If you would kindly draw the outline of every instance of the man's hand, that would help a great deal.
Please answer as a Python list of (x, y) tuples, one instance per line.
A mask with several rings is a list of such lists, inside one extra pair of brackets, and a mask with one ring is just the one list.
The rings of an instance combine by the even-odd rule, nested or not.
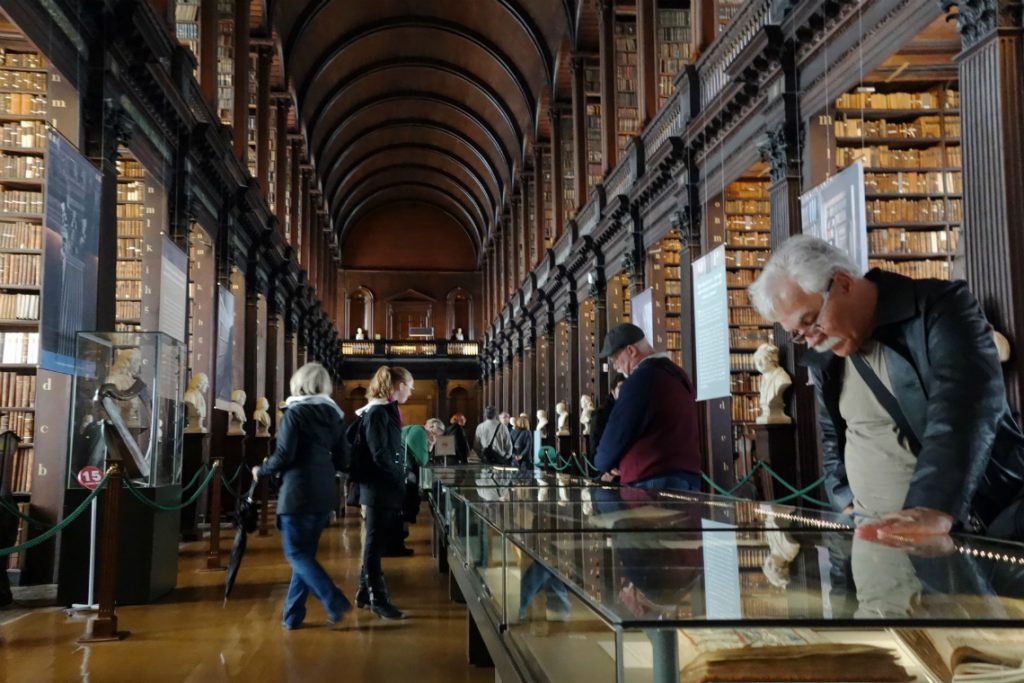
[(253, 480), (254, 481), (258, 481), (259, 477), (259, 474), (260, 466), (253, 466), (251, 472)]
[(952, 540), (949, 535), (953, 522), (952, 516), (937, 510), (919, 507), (906, 509), (885, 516), (879, 522), (858, 527), (856, 537), (878, 542), (891, 547), (903, 548), (925, 556), (943, 555), (954, 550)]
[(602, 482), (611, 483), (620, 476), (620, 472), (618, 468), (613, 468), (613, 469), (601, 475), (600, 479)]

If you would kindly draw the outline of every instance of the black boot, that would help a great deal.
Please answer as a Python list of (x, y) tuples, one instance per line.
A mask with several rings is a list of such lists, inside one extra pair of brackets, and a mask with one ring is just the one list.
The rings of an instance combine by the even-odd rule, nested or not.
[(399, 620), (405, 618), (405, 614), (400, 611), (390, 602), (386, 586), (381, 578), (380, 585), (375, 588), (370, 588), (369, 593), (371, 611), (378, 617), (388, 620)]
[(368, 606), (370, 602), (370, 594), (366, 574), (361, 572), (358, 586), (355, 595), (355, 604), (357, 608), (362, 609)]

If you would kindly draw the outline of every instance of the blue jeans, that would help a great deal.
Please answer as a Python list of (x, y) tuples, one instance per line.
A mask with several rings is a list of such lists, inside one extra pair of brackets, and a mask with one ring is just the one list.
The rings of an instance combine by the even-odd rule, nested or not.
[(680, 472), (675, 474), (653, 477), (648, 479), (631, 482), (629, 486), (634, 488), (651, 489), (659, 489), (683, 491), (700, 491), (700, 475), (687, 472)]
[(564, 616), (569, 616), (571, 605), (566, 586), (548, 569), (539, 563), (535, 562), (522, 574), (520, 588), (520, 599), (519, 620), (524, 621), (529, 605), (541, 590), (545, 590), (547, 609)]
[(285, 556), (292, 568), (292, 575), (286, 599), (282, 622), (287, 628), (295, 628), (302, 624), (306, 614), (305, 603), (310, 592), (322, 602), (329, 619), (337, 621), (349, 607), (349, 602), (315, 558), (320, 537), (329, 520), (329, 514), (320, 514), (283, 514), (278, 516), (278, 526), (282, 533), (282, 539)]

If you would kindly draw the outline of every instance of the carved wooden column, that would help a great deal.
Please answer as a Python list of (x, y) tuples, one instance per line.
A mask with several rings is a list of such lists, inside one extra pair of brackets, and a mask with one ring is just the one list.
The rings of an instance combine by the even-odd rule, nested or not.
[(575, 450), (579, 452), (580, 427), (579, 420), (581, 387), (579, 362), (580, 360), (578, 306), (574, 283), (570, 276), (566, 281), (566, 285), (569, 289), (569, 298), (566, 309), (567, 339), (569, 350), (569, 390), (570, 396), (560, 399), (566, 401), (570, 417), (570, 442)]
[(535, 383), (537, 367), (535, 348), (535, 333), (533, 321), (528, 317), (524, 322), (523, 337), (523, 410), (529, 418), (531, 426), (535, 426), (535, 412), (538, 406)]
[(641, 123), (646, 125), (655, 115), (658, 108), (658, 90), (659, 74), (657, 66), (658, 48), (656, 37), (656, 0), (636, 0), (637, 20), (638, 87), (638, 95)]
[[(607, 330), (607, 285), (603, 272), (603, 263), (595, 268), (594, 280), (589, 286), (589, 296), (594, 303), (595, 317), (594, 323), (595, 337), (595, 348), (588, 349), (588, 353), (594, 353), (593, 357), (597, 358)], [(608, 373), (601, 371), (601, 359), (597, 359), (597, 382), (596, 393), (594, 397), (595, 405), (604, 400), (609, 391), (608, 378)], [(603, 258), (599, 260), (603, 262)]]
[(547, 376), (546, 381), (547, 389), (544, 396), (545, 402), (541, 407), (546, 411), (549, 422), (547, 430), (548, 435), (543, 444), (553, 446), (557, 444), (557, 417), (554, 411), (556, 400), (556, 370), (557, 354), (553, 304), (549, 299), (547, 310), (547, 318), (545, 322), (544, 331), (546, 342), (546, 359), (545, 367)]
[(299, 265), (308, 272), (312, 205), (310, 193), (311, 185), (312, 168), (304, 164), (300, 169), (300, 175), (299, 192), (297, 200), (301, 207), (297, 230)]
[(604, 176), (615, 166), (617, 153), (616, 140), (617, 125), (616, 106), (615, 53), (614, 22), (614, 0), (598, 0), (599, 56), (600, 65), (599, 70), (601, 100), (602, 106), (601, 110), (602, 170)]
[(249, 96), (250, 46), (250, 3), (246, 0), (235, 0), (234, 17), (234, 46), (233, 64), (234, 112), (233, 117), (234, 149), (236, 157), (241, 161), (243, 168), (248, 164), (248, 118)]
[(1021, 2), (1013, 0), (985, 0), (977, 2), (939, 3), (958, 5), (957, 23), (964, 49), (958, 58), (960, 74), (961, 143), (963, 168), (963, 237), (967, 280), (993, 326), (1008, 338), (1014, 349), (1008, 365), (1007, 388), (1011, 405), (1018, 411), (1023, 405), (1021, 375), (1024, 365), (1024, 170), (1024, 43), (1021, 24)]
[[(587, 201), (587, 150), (585, 83), (585, 61), (582, 55), (577, 54), (573, 56), (570, 63), (572, 78), (572, 113), (573, 122), (575, 186), (576, 206), (581, 208)], [(563, 230), (564, 222), (558, 224), (558, 231)]]

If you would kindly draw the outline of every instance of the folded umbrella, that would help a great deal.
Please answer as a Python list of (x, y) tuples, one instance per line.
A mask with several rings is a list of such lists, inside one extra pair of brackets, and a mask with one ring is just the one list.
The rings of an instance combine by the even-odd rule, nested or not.
[(234, 585), (242, 559), (246, 551), (248, 534), (257, 528), (258, 506), (253, 497), (257, 484), (255, 479), (244, 497), (239, 499), (234, 512), (230, 517), (237, 530), (232, 546), (225, 581), (224, 599), (226, 603)]

